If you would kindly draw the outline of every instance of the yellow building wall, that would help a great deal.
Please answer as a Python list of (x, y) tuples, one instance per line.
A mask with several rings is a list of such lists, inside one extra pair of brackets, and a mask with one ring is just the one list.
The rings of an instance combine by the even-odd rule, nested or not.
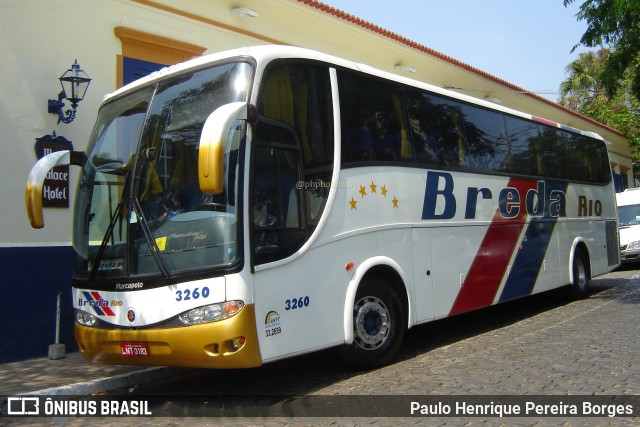
[[(393, 72), (396, 65), (411, 65), (417, 71), (406, 76), (441, 86), (501, 88), (499, 84), (451, 63), (424, 53), (395, 39), (331, 15), (295, 0), (47, 0), (3, 0), (0, 16), (0, 61), (2, 72), (0, 87), (0, 143), (5, 153), (0, 158), (0, 196), (3, 220), (0, 224), (0, 246), (70, 245), (72, 202), (70, 208), (45, 208), (45, 230), (34, 230), (29, 226), (24, 206), (24, 188), (29, 171), (36, 160), (34, 148), (35, 139), (53, 132), (72, 141), (76, 150), (84, 150), (100, 103), (104, 95), (122, 85), (122, 55), (155, 62), (181, 60), (196, 55), (256, 44), (279, 43), (312, 48)], [(624, 137), (546, 104), (521, 95), (503, 93), (500, 104), (575, 127), (600, 133), (609, 141), (611, 160), (628, 174), (631, 184), (631, 154)], [(47, 113), (47, 100), (56, 98), (61, 89), (58, 79), (76, 59), (92, 79), (86, 97), (79, 105), (76, 120), (69, 124), (56, 124), (57, 116)], [(230, 10), (238, 6), (252, 7), (260, 15), (255, 18), (244, 18), (233, 15)], [(72, 167), (70, 188), (73, 196), (77, 181), (78, 171)]]

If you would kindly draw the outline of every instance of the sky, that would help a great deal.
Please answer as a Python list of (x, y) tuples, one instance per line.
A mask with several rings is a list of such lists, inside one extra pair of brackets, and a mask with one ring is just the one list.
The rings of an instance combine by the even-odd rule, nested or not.
[(571, 49), (578, 43), (587, 26), (586, 21), (578, 21), (575, 15), (583, 1), (577, 0), (565, 8), (562, 0), (319, 0), (322, 2), (351, 14), (438, 51), (495, 76), (554, 101), (558, 100), (560, 83), (566, 78), (565, 67), (587, 49), (580, 45), (572, 54)]

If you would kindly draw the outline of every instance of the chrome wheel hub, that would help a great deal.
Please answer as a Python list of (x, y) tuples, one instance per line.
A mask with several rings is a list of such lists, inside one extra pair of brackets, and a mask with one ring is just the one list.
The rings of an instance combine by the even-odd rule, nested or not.
[(388, 309), (382, 301), (375, 297), (369, 296), (358, 301), (354, 307), (354, 340), (358, 346), (364, 349), (371, 350), (378, 348), (387, 338), (390, 328), (390, 317)]

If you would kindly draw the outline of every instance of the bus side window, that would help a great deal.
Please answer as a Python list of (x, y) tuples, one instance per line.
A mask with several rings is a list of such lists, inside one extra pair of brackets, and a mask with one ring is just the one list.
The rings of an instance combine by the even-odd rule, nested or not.
[(340, 72), (339, 79), (342, 131), (342, 163), (349, 163), (367, 161), (412, 161), (414, 156), (409, 138), (408, 119), (404, 108), (405, 104), (402, 91), (399, 86), (349, 72)]
[(594, 162), (589, 162), (590, 155), (589, 154), (589, 146), (584, 143), (585, 142), (582, 136), (577, 134), (572, 134), (567, 145), (568, 157), (567, 162), (571, 164), (571, 179), (582, 181), (589, 181), (590, 175), (589, 164)]
[(409, 114), (409, 124), (411, 129), (417, 161), (420, 163), (431, 165), (440, 165), (444, 164), (442, 147), (442, 136), (438, 130), (436, 106), (428, 94), (412, 90), (408, 90), (407, 95)]
[(329, 192), (334, 153), (333, 109), (329, 67), (308, 61), (276, 60), (265, 71), (257, 104), (259, 117), (254, 131), (253, 170), (252, 191), (255, 263), (261, 263), (273, 261), (289, 256), (302, 246), (304, 239), (311, 235), (324, 211)]
[(253, 210), (254, 252), (257, 263), (267, 262), (282, 258), (291, 254), (297, 250), (303, 242), (304, 234), (300, 226), (299, 209), (299, 193), (295, 186), (298, 181), (298, 175), (296, 166), (297, 156), (294, 150), (283, 149), (259, 145), (254, 148), (253, 173), (252, 189), (253, 193), (252, 206)]
[(544, 171), (543, 166), (543, 158), (542, 143), (539, 131), (539, 125), (530, 121), (510, 116), (505, 116), (510, 161), (504, 171), (528, 175), (542, 175)]
[(571, 179), (572, 167), (568, 159), (567, 152), (568, 136), (566, 132), (557, 129), (549, 126), (543, 126), (542, 134), (544, 155), (544, 167), (546, 172), (553, 178), (566, 179)]
[(461, 107), (464, 119), (464, 132), (467, 143), (467, 154), (465, 162), (466, 166), (475, 169), (484, 170), (490, 172), (508, 170), (510, 159), (510, 152), (505, 127), (503, 115), (490, 110), (475, 106), (465, 104)]
[(415, 153), (419, 163), (438, 166), (458, 166), (464, 164), (466, 150), (464, 136), (462, 131), (461, 106), (459, 102), (426, 92), (408, 89), (407, 94), (409, 109), (409, 121), (413, 138)]
[[(260, 115), (254, 135), (252, 194), (253, 236), (254, 253), (256, 262), (261, 263), (277, 260), (291, 254), (298, 246), (295, 238), (291, 238), (288, 232), (288, 224), (292, 224), (290, 217), (298, 217), (299, 213), (298, 195), (295, 189), (295, 183), (299, 180), (298, 165), (299, 134), (296, 127), (293, 90), (289, 69), (284, 66), (276, 66), (267, 73), (264, 79), (262, 96), (258, 105)], [(299, 221), (294, 224), (299, 227)]]
[(284, 122), (291, 126), (299, 140), (299, 147), (302, 151), (302, 159), (305, 167), (331, 166), (333, 162), (333, 116), (328, 68), (315, 65), (277, 62), (265, 72), (263, 88), (259, 103), (259, 111), (262, 116)]
[[(607, 151), (606, 146), (599, 141), (585, 136), (581, 136), (581, 140), (588, 159), (590, 159), (589, 164), (589, 182), (596, 182), (605, 183), (610, 179), (611, 173), (609, 162), (609, 157)], [(626, 174), (622, 174), (624, 180), (626, 178)], [(626, 189), (626, 181), (622, 183), (624, 184)]]

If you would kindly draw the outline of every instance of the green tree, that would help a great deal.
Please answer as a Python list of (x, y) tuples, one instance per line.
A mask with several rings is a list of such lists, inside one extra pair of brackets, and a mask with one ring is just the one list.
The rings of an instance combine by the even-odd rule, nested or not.
[[(593, 48), (608, 46), (611, 50), (600, 77), (604, 88), (611, 97), (625, 83), (626, 77), (630, 78), (630, 88), (636, 98), (640, 100), (640, 0), (585, 0), (576, 16), (580, 20), (587, 20), (588, 28), (582, 36), (579, 44)], [(565, 7), (576, 0), (564, 0)], [(631, 69), (631, 76), (627, 75)], [(574, 51), (578, 45), (573, 47)]]
[(603, 99), (606, 95), (600, 79), (600, 75), (609, 52), (607, 49), (602, 49), (596, 52), (591, 51), (580, 54), (579, 58), (570, 63), (565, 69), (567, 77), (560, 85), (560, 104), (578, 112), (584, 113), (587, 108), (595, 102)]
[(567, 78), (560, 84), (560, 104), (620, 131), (628, 137), (630, 146), (635, 147), (640, 146), (640, 103), (637, 98), (630, 90), (632, 69), (623, 74), (620, 84), (614, 93), (610, 95), (606, 89), (602, 77), (603, 71), (611, 57), (609, 49), (600, 49), (599, 51), (583, 53), (566, 67)]

